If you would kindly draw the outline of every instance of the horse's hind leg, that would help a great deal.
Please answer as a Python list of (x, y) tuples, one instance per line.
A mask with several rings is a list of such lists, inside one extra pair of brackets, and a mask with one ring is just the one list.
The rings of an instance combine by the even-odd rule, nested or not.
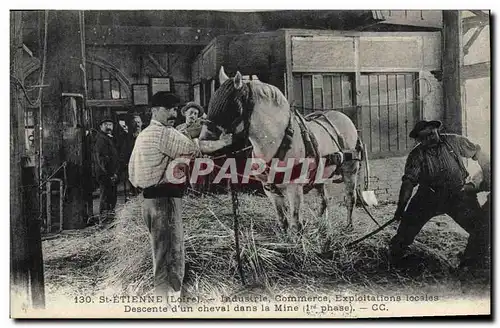
[(285, 197), (281, 190), (272, 185), (268, 184), (263, 184), (263, 188), (265, 193), (272, 203), (275, 208), (278, 217), (278, 221), (282, 230), (286, 233), (288, 229), (287, 210)]
[(286, 187), (289, 202), (290, 204), (290, 209), (291, 213), (290, 220), (290, 227), (293, 233), (302, 233), (303, 226), (300, 220), (300, 211), (303, 200), (303, 191), (302, 186), (291, 184)]
[(328, 199), (326, 187), (326, 184), (319, 184), (315, 186), (315, 187), (320, 197), (321, 201), (319, 213), (319, 217), (323, 217), (323, 215), (326, 221), (328, 218)]
[(347, 228), (352, 230), (352, 216), (354, 208), (356, 201), (356, 194), (358, 171), (360, 166), (359, 161), (351, 161), (345, 162), (342, 166), (342, 170), (343, 178), (345, 186), (346, 197), (347, 219)]
[(316, 188), (321, 199), (320, 211), (319, 212), (319, 217), (323, 217), (323, 221), (321, 225), (320, 223), (319, 235), (323, 242), (322, 248), (322, 252), (325, 253), (329, 250), (331, 244), (331, 240), (328, 229), (328, 194), (326, 189), (327, 185), (325, 184), (319, 184), (314, 188)]

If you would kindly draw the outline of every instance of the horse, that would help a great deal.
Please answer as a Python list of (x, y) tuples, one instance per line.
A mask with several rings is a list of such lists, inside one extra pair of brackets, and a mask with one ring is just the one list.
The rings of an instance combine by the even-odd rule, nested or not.
[[(219, 73), (220, 86), (210, 99), (206, 120), (201, 129), (200, 140), (218, 140), (222, 133), (234, 134), (244, 130), (253, 148), (252, 157), (262, 159), (267, 163), (275, 157), (290, 128), (297, 132), (290, 136), (287, 149), (282, 160), (302, 158), (306, 156), (305, 142), (302, 135), (298, 133), (300, 129), (299, 122), (296, 118), (298, 114), (291, 110), (289, 103), (281, 91), (275, 86), (259, 81), (243, 81), (239, 71), (233, 78), (228, 78), (222, 66)], [(328, 197), (325, 183), (316, 183), (307, 191), (303, 184), (287, 183), (271, 183), (262, 178), (263, 190), (274, 206), (281, 229), (292, 234), (301, 234), (304, 225), (300, 219), (300, 211), (304, 196), (309, 190), (316, 189), (321, 199), (319, 216), (328, 218)], [(317, 151), (321, 157), (341, 151), (340, 144), (344, 145), (345, 149), (353, 149), (361, 154), (360, 141), (355, 125), (347, 115), (337, 111), (332, 110), (322, 112), (322, 117), (305, 121), (306, 126), (317, 139)], [(347, 214), (347, 228), (352, 229), (352, 216), (356, 198), (357, 179), (360, 168), (360, 160), (345, 161), (340, 165), (327, 165), (324, 169), (325, 176), (331, 176), (336, 172), (342, 177), (342, 181), (345, 185)], [(288, 198), (289, 209), (284, 198)], [(326, 121), (333, 123), (329, 127)]]

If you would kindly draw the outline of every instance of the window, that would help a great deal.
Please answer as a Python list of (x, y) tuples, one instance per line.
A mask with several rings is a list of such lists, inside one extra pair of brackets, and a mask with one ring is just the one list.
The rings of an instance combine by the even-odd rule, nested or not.
[(302, 113), (306, 115), (315, 111), (322, 110), (330, 110), (332, 109), (341, 111), (348, 115), (356, 123), (356, 114), (355, 101), (353, 95), (354, 74), (340, 73), (328, 73), (316, 74), (300, 73), (293, 76), (294, 83), (293, 88), (294, 92), (292, 105)]
[(122, 89), (121, 84), (114, 75), (104, 68), (92, 63), (87, 63), (87, 82), (88, 94), (90, 99), (98, 100), (103, 99), (127, 99), (127, 94)]
[(360, 79), (359, 102), (357, 104), (354, 89), (354, 74), (346, 73), (297, 73), (293, 75), (293, 96), (291, 105), (305, 115), (320, 110), (337, 110), (346, 114), (354, 122), (370, 155), (377, 157), (405, 155), (415, 144), (414, 140), (407, 136), (420, 116), (420, 108), (418, 100), (418, 73), (409, 72), (407, 73), (361, 73)]
[(408, 135), (419, 117), (418, 92), (417, 73), (400, 73), (396, 74), (386, 73), (362, 73), (360, 81), (360, 124), (358, 128), (361, 132), (363, 140), (371, 154), (376, 154), (381, 157), (408, 153), (415, 143)]

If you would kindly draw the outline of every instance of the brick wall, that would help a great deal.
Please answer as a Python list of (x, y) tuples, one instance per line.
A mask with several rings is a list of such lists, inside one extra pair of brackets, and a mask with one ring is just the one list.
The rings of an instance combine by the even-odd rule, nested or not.
[[(374, 191), (378, 201), (382, 203), (391, 202), (397, 202), (399, 191), (401, 184), (401, 179), (404, 172), (404, 168), (406, 160), (406, 156), (404, 157), (398, 157), (382, 159), (372, 160), (369, 162), (370, 166), (370, 189)], [(364, 182), (360, 180), (361, 186), (364, 186)]]
[[(370, 169), (370, 190), (373, 190), (377, 199), (380, 204), (397, 202), (399, 191), (401, 184), (401, 180), (404, 170), (406, 156), (402, 157), (396, 157), (371, 160), (369, 161)], [(344, 184), (334, 184), (329, 189), (329, 194), (334, 202), (341, 202), (345, 200), (344, 188)], [(364, 168), (362, 165), (362, 173), (359, 182), (363, 191), (364, 187)]]

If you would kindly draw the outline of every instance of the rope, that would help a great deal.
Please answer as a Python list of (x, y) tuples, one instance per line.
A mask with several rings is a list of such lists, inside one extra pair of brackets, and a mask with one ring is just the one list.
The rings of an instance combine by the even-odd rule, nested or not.
[(380, 225), (376, 219), (373, 216), (366, 206), (362, 197), (359, 189), (357, 189), (357, 194), (363, 208), (369, 216), (372, 221), (379, 227), (380, 227)]
[(237, 193), (236, 186), (230, 182), (228, 182), (230, 187), (233, 210), (234, 221), (233, 224), (235, 243), (236, 258), (238, 270), (240, 277), (242, 285), (245, 286), (246, 284), (241, 258), (240, 250), (239, 235), (239, 201)]
[(392, 223), (398, 219), (394, 218), (385, 223), (377, 229), (362, 237), (354, 241), (349, 243), (346, 247), (350, 247), (355, 245), (364, 240), (370, 237), (383, 230)]
[[(55, 170), (53, 172), (49, 177), (39, 184), (25, 185), (21, 187), (23, 188), (38, 187), (41, 189), (49, 180), (53, 178), (58, 171), (62, 168), (64, 168), (64, 179), (65, 181), (66, 182), (66, 168), (67, 162), (65, 161)], [(65, 185), (67, 184), (65, 183)]]
[[(38, 107), (39, 105), (40, 99), (33, 101), (28, 94), (28, 93), (25, 87), (21, 81), (16, 77), (14, 75), (10, 75), (13, 80), (19, 85), (22, 90), (27, 101), (32, 107)], [(43, 86), (37, 86), (40, 88)], [(13, 81), (10, 82), (13, 83)]]
[(215, 160), (225, 158), (229, 156), (230, 155), (235, 155), (248, 150), (252, 149), (254, 147), (251, 145), (246, 147), (245, 147), (237, 151), (231, 152), (231, 153), (218, 156), (212, 157), (207, 157), (210, 158), (213, 160)]
[(33, 107), (41, 106), (42, 92), (44, 85), (43, 86), (45, 76), (46, 60), (47, 42), (47, 38), (48, 30), (47, 32), (48, 22), (48, 11), (45, 11), (44, 34), (44, 42), (43, 55), (42, 66), (39, 79), (39, 85), (30, 87), (30, 89), (39, 88), (38, 99), (34, 100), (31, 99), (23, 83), (15, 76), (11, 74), (11, 78), (20, 86), (28, 103)]

